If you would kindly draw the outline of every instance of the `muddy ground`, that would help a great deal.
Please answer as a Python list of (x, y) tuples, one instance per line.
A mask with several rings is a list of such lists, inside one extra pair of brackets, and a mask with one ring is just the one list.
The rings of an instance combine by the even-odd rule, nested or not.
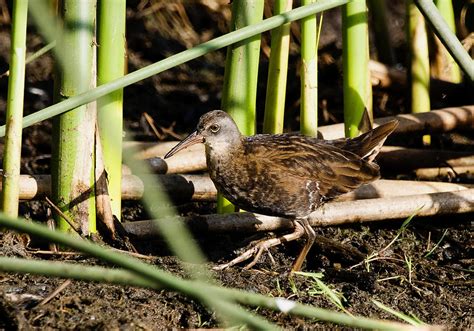
[[(433, 218), (415, 218), (392, 245), (375, 261), (364, 263), (366, 257), (383, 250), (400, 232), (401, 222), (383, 222), (376, 224), (316, 229), (317, 234), (327, 239), (317, 241), (308, 257), (304, 271), (324, 273), (323, 281), (341, 297), (344, 308), (352, 314), (380, 318), (396, 319), (375, 306), (374, 299), (396, 310), (415, 317), (426, 323), (443, 325), (453, 328), (474, 328), (472, 309), (473, 215)], [(40, 303), (65, 280), (25, 275), (0, 274), (0, 329), (144, 329), (217, 327), (217, 318), (200, 304), (180, 294), (75, 281), (45, 304)], [(209, 110), (219, 108), (223, 75), (225, 51), (218, 51), (124, 89), (126, 125), (132, 133), (126, 139), (157, 140), (142, 118), (143, 111), (149, 113), (160, 127), (169, 128), (178, 135), (183, 135), (191, 129), (200, 115)], [(127, 21), (128, 47), (128, 70), (132, 71), (226, 32), (230, 13), (227, 1), (201, 1), (188, 2), (185, 6), (177, 5), (152, 6), (146, 1), (128, 1)], [(245, 270), (240, 266), (213, 273), (221, 284), (268, 295), (290, 298), (308, 304), (337, 310), (333, 303), (315, 290), (313, 280), (302, 276), (288, 278), (288, 272), (303, 243), (295, 242), (272, 248), (253, 269)], [(322, 39), (320, 43), (320, 88), (321, 124), (332, 123), (342, 118), (342, 100), (340, 20), (338, 10), (325, 13)], [(33, 174), (49, 173), (49, 162), (51, 150), (51, 123), (45, 122), (24, 131), (22, 173)], [(52, 104), (52, 59), (45, 56), (27, 66), (25, 114), (31, 113)], [(79, 255), (43, 255), (36, 251), (47, 248), (45, 243), (33, 240), (25, 247), (25, 240), (4, 232), (0, 236), (0, 255), (51, 260), (64, 260), (81, 264), (102, 264), (95, 260)], [(227, 261), (244, 248), (252, 238), (236, 235), (201, 234), (195, 237), (208, 257), (210, 266)], [(285, 130), (298, 130), (298, 30), (293, 29)], [(406, 112), (406, 91), (399, 88), (373, 90), (376, 117)], [(184, 275), (177, 260), (171, 255), (162, 241), (158, 240), (133, 240), (141, 253), (155, 257), (149, 262), (179, 275)], [(404, 6), (399, 0), (390, 3), (389, 25), (400, 67), (404, 65), (406, 50), (404, 35)], [(322, 322), (279, 314), (259, 309), (259, 313), (280, 326), (288, 328), (310, 328), (328, 326)], [(457, 150), (474, 150), (471, 134), (433, 136), (433, 147)], [(10, 22), (5, 12), (4, 2), (0, 0), (0, 72), (7, 70), (10, 30)], [(433, 108), (472, 103), (466, 90), (460, 89), (453, 95), (447, 93), (433, 95)], [(41, 201), (21, 203), (21, 215), (40, 221), (47, 220), (46, 205)], [(263, 109), (268, 59), (265, 54), (270, 39), (266, 33), (263, 43), (258, 99), (259, 108)], [(189, 203), (177, 207), (181, 214), (191, 215), (215, 212), (215, 204)], [(131, 221), (148, 217), (140, 204), (128, 202), (124, 204), (124, 218)], [(31, 25), (27, 42), (31, 51), (39, 49), (43, 43)], [(0, 77), (0, 109), (4, 118), (7, 78)], [(473, 182), (468, 178), (453, 178), (460, 182)], [(178, 32), (175, 28), (176, 21), (182, 26)], [(414, 140), (408, 142), (409, 146), (417, 146)], [(393, 178), (401, 174), (384, 174)], [(175, 139), (165, 135), (164, 139)]]

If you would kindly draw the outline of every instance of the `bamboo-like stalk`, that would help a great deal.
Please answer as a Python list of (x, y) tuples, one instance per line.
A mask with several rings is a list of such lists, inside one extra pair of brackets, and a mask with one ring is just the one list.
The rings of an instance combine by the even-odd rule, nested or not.
[[(305, 17), (301, 21), (301, 58), (302, 60), (300, 72), (301, 86), (300, 121), (300, 129), (301, 133), (310, 136), (317, 136), (318, 104), (318, 79), (317, 74), (318, 58), (317, 47), (318, 41), (317, 16), (315, 15)], [(302, 5), (307, 5), (315, 2), (317, 0), (301, 0)]]
[[(350, 0), (321, 0), (311, 5), (296, 8), (284, 14), (276, 15), (261, 22), (229, 33), (201, 44), (193, 48), (168, 57), (162, 60), (117, 79), (74, 97), (68, 99), (23, 118), (23, 128), (27, 127), (68, 111), (74, 108), (85, 104), (95, 100), (115, 90), (125, 87), (169, 69), (197, 58), (208, 53), (241, 41), (255, 35), (275, 28), (283, 24), (297, 20), (307, 16), (346, 4)], [(36, 22), (45, 25), (51, 25), (52, 17), (48, 16), (43, 12), (39, 15), (37, 10), (33, 10), (32, 15)], [(49, 41), (54, 40), (55, 34), (47, 29), (46, 39)], [(5, 126), (0, 126), (0, 137), (5, 136)], [(40, 7), (42, 2), (36, 1), (32, 3)]]
[[(236, 44), (230, 45), (227, 50), (222, 101), (222, 108), (231, 115), (242, 133), (245, 135), (251, 135), (255, 134), (256, 126), (256, 104), (258, 71), (260, 48), (260, 35), (258, 34)], [(232, 29), (237, 30), (244, 27), (261, 21), (263, 17), (264, 0), (240, 0), (232, 2), (232, 19), (231, 23)], [(218, 196), (218, 211), (222, 213), (234, 211), (234, 206), (228, 201), (221, 196)]]
[[(19, 273), (24, 273), (54, 277), (68, 278), (86, 281), (90, 281), (128, 286), (132, 286), (148, 288), (159, 290), (164, 289), (163, 285), (142, 277), (138, 277), (135, 273), (124, 270), (107, 268), (96, 266), (86, 266), (72, 263), (30, 260), (6, 257), (0, 257), (0, 271)], [(383, 330), (397, 330), (412, 329), (410, 326), (396, 322), (384, 321), (349, 315), (345, 313), (332, 311), (325, 309), (299, 303), (295, 301), (286, 300), (294, 307), (287, 312), (287, 314), (316, 319), (354, 327)], [(223, 287), (208, 286), (203, 289), (207, 290), (211, 290), (214, 294), (247, 306), (265, 308), (278, 312), (282, 312), (281, 305), (284, 301), (280, 298), (275, 298), (255, 293), (242, 291), (234, 289)], [(202, 286), (193, 282), (184, 280), (182, 281), (191, 285)]]
[(10, 73), (8, 85), (7, 107), (6, 120), (6, 134), (4, 154), (2, 179), (1, 210), (8, 215), (12, 217), (17, 217), (18, 213), (19, 193), (20, 189), (19, 184), (21, 156), (22, 124), (25, 75), (26, 37), (28, 4), (28, 0), (19, 0), (13, 2), (12, 34), (11, 39), (10, 62)]
[[(455, 83), (459, 83), (462, 81), (462, 77), (461, 72), (459, 67), (454, 60), (447, 50), (443, 47), (441, 41), (437, 38), (435, 38), (436, 47), (437, 53), (435, 57), (435, 67), (437, 70), (437, 77), (441, 79)], [(435, 0), (435, 4), (446, 23), (452, 32), (455, 33), (456, 27), (452, 0)]]
[[(74, 109), (54, 119), (53, 126), (53, 147), (52, 160), (53, 196), (55, 204), (70, 218), (81, 224), (82, 233), (89, 234), (96, 231), (95, 219), (94, 180), (94, 171), (93, 167), (94, 155), (94, 139), (96, 115), (95, 102)], [(77, 1), (73, 0), (63, 0), (60, 11), (64, 21), (62, 39), (57, 41), (58, 47), (62, 48), (65, 56), (62, 61), (64, 65), (59, 68), (56, 85), (56, 100), (63, 100), (88, 90), (95, 85), (95, 45), (94, 41), (96, 0)], [(69, 224), (58, 214), (56, 218), (59, 224), (59, 229), (63, 231), (69, 230)]]
[(372, 14), (374, 35), (378, 58), (379, 61), (388, 65), (392, 66), (396, 64), (395, 56), (390, 37), (388, 26), (387, 14), (386, 1), (374, 0), (369, 0), (368, 2), (369, 8)]
[[(408, 28), (408, 36), (410, 51), (410, 60), (411, 94), (411, 113), (420, 113), (430, 111), (430, 97), (429, 93), (430, 87), (430, 70), (427, 35), (424, 18), (412, 0), (407, 0)], [(423, 144), (430, 144), (430, 136), (426, 134), (423, 138)]]
[[(123, 90), (119, 89), (97, 100), (98, 113), (98, 124), (102, 146), (104, 166), (107, 173), (108, 183), (108, 192), (113, 213), (120, 221), (121, 217), (122, 140), (123, 124)], [(123, 76), (125, 69), (125, 34), (126, 0), (103, 0), (99, 2), (99, 18), (98, 41), (100, 46), (98, 50), (98, 69), (97, 84), (101, 85)]]
[(455, 60), (459, 66), (465, 73), (467, 78), (472, 82), (474, 81), (474, 60), (472, 59), (446, 23), (437, 9), (432, 0), (414, 0), (416, 5), (432, 28), (437, 36), (445, 46), (448, 51)]
[(364, 111), (367, 111), (371, 119), (372, 117), (372, 90), (368, 65), (369, 61), (368, 19), (366, 0), (353, 0), (343, 7), (342, 13), (343, 49), (343, 65), (344, 111), (345, 133), (347, 137), (354, 137), (359, 135), (359, 129)]
[[(267, 84), (263, 130), (264, 133), (279, 133), (283, 132), (286, 91), (290, 37), (290, 23), (287, 23), (271, 31), (271, 51), (269, 63), (269, 70)], [(293, 0), (276, 0), (274, 4), (274, 14), (281, 14), (292, 9)]]

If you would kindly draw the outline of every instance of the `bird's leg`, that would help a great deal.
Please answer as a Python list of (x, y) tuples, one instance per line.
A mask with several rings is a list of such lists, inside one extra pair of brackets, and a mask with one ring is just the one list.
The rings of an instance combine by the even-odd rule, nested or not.
[(292, 241), (298, 239), (304, 235), (305, 235), (306, 231), (303, 225), (295, 221), (295, 228), (293, 232), (276, 238), (272, 238), (267, 240), (262, 241), (246, 251), (234, 259), (227, 263), (219, 265), (213, 268), (215, 270), (222, 270), (235, 265), (241, 262), (245, 261), (254, 256), (254, 258), (244, 269), (248, 269), (254, 266), (257, 262), (263, 252), (271, 247), (276, 246), (282, 243)]
[(292, 268), (292, 272), (296, 271), (300, 271), (303, 263), (315, 240), (316, 234), (314, 230), (311, 226), (307, 217), (303, 218), (300, 218), (295, 220), (295, 224), (299, 224), (303, 227), (305, 236), (306, 236), (306, 242), (294, 264)]

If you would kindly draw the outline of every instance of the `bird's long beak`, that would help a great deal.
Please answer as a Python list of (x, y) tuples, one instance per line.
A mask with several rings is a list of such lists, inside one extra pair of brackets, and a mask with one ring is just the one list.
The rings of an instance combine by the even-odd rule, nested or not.
[(202, 143), (204, 142), (204, 138), (198, 131), (194, 131), (183, 140), (170, 150), (164, 157), (165, 159), (170, 157), (180, 151), (188, 147), (198, 143)]

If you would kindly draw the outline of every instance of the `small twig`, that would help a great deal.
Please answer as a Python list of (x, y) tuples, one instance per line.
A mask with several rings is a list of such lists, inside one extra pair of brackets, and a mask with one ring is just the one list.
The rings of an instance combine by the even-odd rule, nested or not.
[(77, 256), (84, 255), (78, 252), (64, 251), (53, 252), (55, 251), (37, 250), (31, 250), (29, 251), (31, 254), (46, 255), (51, 255), (66, 256), (70, 256), (79, 255)]
[[(85, 256), (88, 254), (79, 253), (81, 252), (61, 251), (55, 252), (53, 251), (37, 250), (33, 250), (29, 252), (32, 254), (43, 255), (48, 255), (69, 256)], [(118, 249), (112, 247), (108, 247), (109, 249), (122, 253), (135, 257), (146, 260), (154, 261), (157, 257), (153, 256), (149, 256), (138, 253), (126, 251)]]
[(151, 256), (145, 255), (139, 253), (127, 251), (111, 247), (108, 247), (114, 251), (121, 253), (122, 253), (138, 258), (152, 261), (156, 260), (156, 258), (155, 256)]
[(440, 239), (439, 240), (433, 247), (429, 252), (424, 255), (425, 258), (430, 256), (434, 251), (440, 244), (446, 235), (448, 231), (448, 229), (446, 229), (443, 233)]
[[(52, 213), (50, 208), (48, 208), (47, 211), (47, 225), (51, 230), (55, 230), (55, 222), (53, 218), (52, 217)], [(49, 243), (49, 249), (54, 252), (58, 252), (58, 248), (56, 244), (54, 243)]]
[(65, 281), (59, 286), (54, 290), (45, 298), (37, 305), (41, 306), (44, 305), (54, 298), (57, 295), (70, 285), (73, 282), (69, 279), (68, 279)]
[(160, 128), (163, 132), (164, 133), (176, 139), (181, 140), (185, 137), (183, 136), (178, 134), (173, 131), (173, 127), (175, 126), (176, 122), (173, 122), (169, 128), (161, 127)]
[(53, 210), (67, 222), (71, 227), (74, 231), (82, 237), (82, 232), (79, 226), (78, 227), (74, 220), (71, 219), (60, 210), (48, 197), (45, 197), (46, 202), (51, 206)]
[(160, 133), (155, 126), (153, 118), (146, 112), (144, 112), (143, 115), (146, 121), (150, 127), (153, 131), (158, 140), (162, 140), (166, 137)]

